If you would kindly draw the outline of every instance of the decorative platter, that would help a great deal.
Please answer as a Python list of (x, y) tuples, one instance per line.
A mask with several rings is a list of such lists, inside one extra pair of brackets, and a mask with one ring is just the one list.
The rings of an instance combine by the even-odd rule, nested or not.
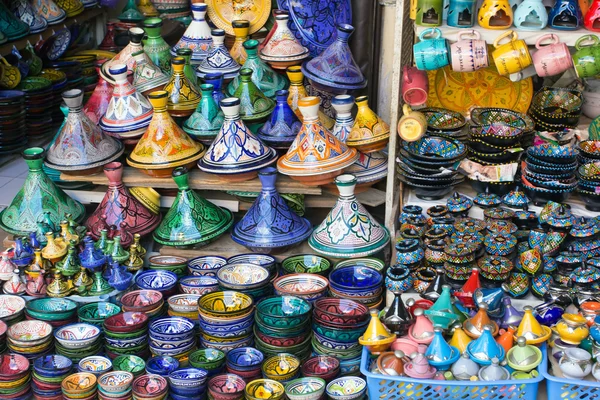
[(249, 34), (253, 34), (263, 27), (269, 18), (271, 11), (271, 0), (205, 0), (208, 7), (208, 15), (211, 21), (219, 28), (224, 30), (228, 34), (234, 36), (234, 31), (232, 25), (232, 21), (237, 20), (246, 20), (250, 22), (250, 27)]

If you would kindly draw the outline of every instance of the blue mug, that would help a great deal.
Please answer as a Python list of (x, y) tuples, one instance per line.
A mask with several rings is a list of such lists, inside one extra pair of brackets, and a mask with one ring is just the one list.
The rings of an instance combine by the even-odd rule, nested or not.
[(441, 31), (437, 28), (430, 28), (424, 30), (419, 36), (419, 42), (413, 45), (415, 65), (420, 70), (435, 70), (443, 67), (449, 65), (449, 58), (450, 50), (449, 45), (446, 39), (441, 37), (442, 35)]

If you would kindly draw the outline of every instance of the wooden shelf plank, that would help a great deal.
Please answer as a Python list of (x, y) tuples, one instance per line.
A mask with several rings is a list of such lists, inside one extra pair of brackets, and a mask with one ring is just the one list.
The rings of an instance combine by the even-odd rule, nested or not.
[[(196, 169), (190, 171), (189, 182), (191, 188), (198, 190), (206, 190), (221, 191), (225, 190), (258, 192), (262, 188), (258, 178), (249, 181), (233, 183), (222, 180), (217, 176), (212, 174), (208, 174)], [(169, 189), (177, 187), (172, 178), (157, 178), (151, 177), (134, 168), (129, 167), (125, 167), (123, 174), (123, 182), (130, 187), (138, 186)], [(322, 192), (319, 187), (312, 187), (306, 186), (283, 175), (279, 175), (276, 184), (277, 188), (280, 193), (290, 193), (311, 194), (320, 195)], [(104, 185), (108, 185), (108, 180), (103, 173), (88, 176), (70, 175), (62, 173), (60, 178), (65, 181), (70, 181), (89, 182), (95, 184)]]

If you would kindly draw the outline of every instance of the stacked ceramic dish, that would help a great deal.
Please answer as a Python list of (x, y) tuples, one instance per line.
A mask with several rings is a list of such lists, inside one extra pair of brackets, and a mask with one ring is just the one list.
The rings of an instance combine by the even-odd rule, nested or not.
[(262, 375), (261, 370), (261, 366), (264, 360), (264, 355), (257, 349), (250, 347), (244, 347), (232, 350), (226, 355), (226, 369), (228, 373), (234, 374), (242, 378), (246, 383), (256, 379), (260, 379)]
[(182, 294), (169, 297), (167, 302), (169, 307), (168, 314), (170, 316), (179, 317), (183, 317), (188, 319), (192, 321), (197, 326), (199, 322), (198, 317), (197, 305), (199, 300), (200, 296), (199, 294)]
[(112, 303), (106, 302), (99, 302), (95, 303), (89, 303), (80, 307), (77, 311), (79, 322), (83, 322), (98, 326), (98, 327), (102, 328), (104, 320), (108, 318), (121, 312), (121, 308), (117, 305)]
[(269, 396), (270, 400), (278, 400), (284, 398), (285, 394), (285, 389), (283, 384), (277, 381), (270, 379), (260, 379), (249, 382), (246, 386), (245, 391), (245, 396), (246, 400), (260, 400), (264, 393), (269, 393), (270, 397)]
[(178, 369), (180, 364), (178, 360), (172, 357), (168, 356), (157, 356), (149, 359), (145, 367), (146, 373), (151, 374), (156, 374), (161, 376), (166, 377), (172, 372)]
[(196, 342), (195, 325), (191, 320), (180, 317), (164, 317), (151, 322), (149, 326), (150, 352), (155, 356), (171, 356), (180, 361), (188, 358), (189, 354), (196, 350)]
[(520, 155), (520, 142), (525, 132), (526, 121), (516, 113), (511, 115), (512, 119), (507, 119), (500, 121), (493, 119), (481, 117), (477, 121), (485, 121), (481, 123), (472, 123), (470, 127), (471, 139), (468, 141), (469, 153), (468, 159), (483, 165), (498, 165), (505, 164), (517, 161)]
[(273, 296), (261, 300), (256, 307), (256, 323), (255, 330), (256, 348), (262, 352), (266, 357), (271, 357), (281, 353), (290, 353), (303, 360), (309, 357), (311, 352), (310, 335), (310, 318), (311, 304), (303, 299), (291, 296)]
[(301, 362), (299, 358), (291, 354), (283, 353), (271, 357), (265, 360), (265, 361), (262, 365), (262, 373), (264, 378), (274, 380), (285, 384), (297, 378), (300, 374), (300, 370)]
[(235, 290), (247, 294), (257, 301), (266, 296), (272, 294), (272, 287), (270, 284), (270, 274), (268, 270), (260, 265), (249, 263), (240, 263), (230, 264), (228, 263), (220, 268), (217, 274), (217, 279), (219, 283), (219, 287), (224, 290)]
[(343, 298), (355, 301), (365, 305), (370, 308), (376, 308), (382, 303), (383, 285), (383, 277), (381, 273), (375, 269), (360, 265), (352, 265), (335, 269), (329, 276), (329, 281), (330, 285), (329, 292), (332, 298)]
[(61, 386), (63, 397), (66, 400), (92, 399), (96, 398), (98, 390), (96, 375), (85, 372), (80, 372), (68, 376), (62, 381)]
[(332, 265), (330, 261), (324, 257), (312, 254), (303, 254), (299, 255), (295, 255), (288, 257), (281, 262), (282, 273), (287, 274), (304, 273), (320, 275), (326, 277), (328, 276)]
[(6, 355), (0, 355), (0, 398), (5, 399), (27, 399), (31, 397), (30, 379), (31, 375), (29, 368), (30, 364), (29, 360), (22, 356), (15, 354), (8, 354)]
[(0, 320), (6, 323), (7, 325), (11, 325), (23, 320), (24, 316), (24, 312), (26, 307), (26, 303), (24, 299), (19, 296), (11, 295), (5, 295), (0, 295)]
[(198, 302), (199, 321), (201, 333), (200, 340), (202, 347), (221, 350), (226, 353), (233, 349), (243, 347), (252, 346), (253, 342), (252, 329), (254, 322), (254, 301), (250, 295), (234, 291), (218, 291), (203, 295)]
[(573, 129), (578, 125), (580, 116), (582, 111), (581, 108), (583, 104), (583, 95), (580, 91), (573, 89), (546, 87), (542, 87), (533, 97), (528, 114), (534, 120), (536, 131), (556, 132), (560, 132), (566, 129)]
[(132, 387), (132, 396), (134, 400), (162, 400), (167, 398), (168, 392), (168, 384), (167, 379), (159, 375), (151, 374), (146, 374), (140, 376), (134, 380)]
[(219, 285), (218, 281), (215, 277), (207, 276), (189, 276), (179, 279), (179, 289), (181, 293), (188, 294), (192, 294), (201, 295), (219, 290)]
[(222, 374), (212, 377), (208, 383), (208, 400), (240, 400), (244, 399), (244, 395), (246, 383), (242, 378), (234, 374)]
[(69, 299), (53, 298), (41, 298), (29, 301), (26, 305), (25, 315), (27, 319), (44, 321), (56, 328), (76, 322), (77, 322), (77, 303)]
[(24, 149), (27, 143), (22, 140), (22, 133), (26, 125), (26, 113), (24, 92), (16, 90), (2, 90), (0, 93), (0, 125), (1, 129), (0, 138), (0, 154), (17, 152)]
[(106, 373), (111, 371), (113, 367), (111, 362), (108, 358), (101, 356), (96, 356), (87, 357), (79, 361), (77, 368), (78, 372), (88, 372), (92, 373), (98, 377)]
[(65, 73), (61, 71), (53, 69), (43, 69), (39, 76), (46, 79), (50, 80), (52, 84), (52, 104), (51, 115), (53, 123), (60, 125), (64, 119), (64, 114), (61, 109), (62, 99), (61, 94), (65, 90), (67, 83), (67, 78)]
[(183, 257), (173, 256), (169, 256), (157, 255), (149, 257), (148, 262), (148, 269), (155, 270), (164, 270), (172, 272), (176, 274), (180, 278), (187, 275), (187, 259)]
[(457, 165), (467, 154), (467, 149), (464, 144), (456, 140), (439, 136), (426, 136), (415, 142), (407, 142), (403, 141), (398, 162), (398, 171), (400, 175), (400, 180), (415, 190), (415, 194), (421, 199), (438, 200), (451, 192), (453, 187), (465, 180), (457, 175)]
[(577, 190), (578, 193), (584, 202), (587, 209), (591, 211), (600, 211), (600, 166), (591, 163), (587, 164), (581, 165), (578, 170), (579, 184)]
[(577, 184), (575, 173), (577, 169), (577, 162), (578, 150), (569, 146), (559, 146), (548, 144), (543, 144), (531, 147), (527, 151), (527, 159), (522, 165), (522, 169), (521, 180), (523, 184), (523, 189), (529, 198), (537, 205), (543, 205), (548, 201), (552, 201), (563, 203), (567, 200), (571, 193), (575, 191)]
[(126, 355), (136, 355), (143, 358), (149, 356), (147, 335), (148, 331), (148, 315), (142, 312), (128, 312), (130, 311), (113, 315), (106, 319), (103, 324), (106, 346), (106, 355), (113, 360), (119, 356)]
[(216, 277), (217, 272), (223, 265), (227, 264), (227, 259), (217, 256), (201, 256), (188, 260), (188, 270), (190, 275), (197, 276), (205, 276)]
[(435, 136), (443, 136), (457, 141), (465, 142), (468, 138), (468, 133), (465, 129), (466, 123), (465, 117), (460, 113), (447, 109), (432, 107), (421, 109), (418, 110), (425, 116), (427, 123), (427, 134)]
[(150, 318), (155, 318), (163, 315), (165, 306), (164, 298), (161, 292), (154, 290), (136, 290), (124, 294), (121, 298), (121, 304), (123, 311), (138, 312), (144, 313)]
[(52, 82), (46, 78), (38, 77), (25, 77), (16, 88), (25, 93), (26, 123), (26, 131), (29, 139), (34, 139), (47, 137), (53, 133), (52, 120), (52, 109), (53, 105)]
[(132, 373), (124, 371), (111, 371), (113, 372), (108, 372), (98, 378), (98, 398), (101, 400), (109, 400), (130, 398), (132, 390), (132, 385), (134, 380), (134, 376)]
[(114, 371), (123, 371), (132, 373), (136, 378), (144, 374), (146, 364), (144, 360), (140, 357), (133, 355), (123, 355), (119, 356), (112, 361)]
[(326, 386), (326, 381), (320, 378), (312, 377), (303, 377), (305, 378), (294, 379), (285, 386), (285, 391), (286, 395), (289, 400), (317, 400), (323, 397)]
[(61, 383), (65, 378), (71, 374), (72, 366), (72, 361), (67, 357), (59, 355), (46, 355), (38, 358), (34, 360), (31, 387), (34, 395), (39, 398), (43, 397), (44, 399), (51, 398), (62, 399)]
[(52, 326), (46, 322), (33, 320), (22, 321), (10, 326), (7, 332), (7, 346), (11, 353), (20, 354), (31, 360), (46, 354), (50, 352), (53, 348)]
[(0, 354), (4, 353), (6, 351), (7, 347), (6, 335), (8, 328), (7, 324), (0, 320)]
[(177, 292), (177, 284), (178, 278), (176, 274), (170, 271), (158, 270), (149, 270), (138, 273), (135, 277), (135, 283), (140, 289), (151, 290), (155, 290), (163, 294), (163, 298), (167, 298)]
[(341, 371), (340, 362), (336, 357), (328, 356), (313, 356), (304, 362), (301, 369), (302, 375), (307, 378), (310, 377), (314, 377), (322, 379), (327, 382), (328, 382), (337, 377)]
[(208, 375), (206, 370), (194, 368), (186, 368), (184, 369), (179, 369), (170, 373), (168, 376), (169, 386), (169, 394), (172, 400), (201, 400), (205, 398), (204, 394), (206, 391), (206, 384)]
[(102, 348), (103, 343), (101, 335), (102, 331), (98, 326), (85, 323), (75, 323), (59, 328), (54, 331), (54, 337), (56, 341), (56, 353), (69, 357), (72, 361), (76, 362), (99, 353)]
[(270, 277), (273, 278), (278, 275), (277, 260), (272, 255), (261, 253), (247, 253), (243, 254), (239, 254), (231, 257), (227, 259), (227, 264), (233, 264), (246, 263), (258, 265), (266, 269), (269, 271)]
[(359, 400), (364, 398), (367, 388), (367, 382), (363, 379), (359, 377), (345, 376), (336, 379), (328, 383), (326, 387), (326, 394), (329, 399), (336, 400)]
[(322, 276), (309, 273), (302, 273), (296, 274), (285, 275), (278, 278), (272, 283), (275, 290), (275, 294), (282, 296), (295, 296), (306, 300), (311, 303), (318, 299), (326, 296), (329, 285), (328, 279)]
[(207, 371), (209, 377), (222, 373), (225, 370), (226, 356), (223, 351), (215, 349), (199, 349), (191, 354), (189, 358), (189, 363), (192, 367), (202, 369)]

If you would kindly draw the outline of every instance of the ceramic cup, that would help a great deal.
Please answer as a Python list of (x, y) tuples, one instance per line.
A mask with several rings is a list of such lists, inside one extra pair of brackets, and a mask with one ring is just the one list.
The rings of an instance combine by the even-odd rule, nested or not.
[(404, 140), (410, 142), (418, 140), (425, 134), (427, 126), (427, 121), (425, 115), (422, 113), (417, 111), (413, 111), (408, 104), (403, 104), (403, 114), (398, 123), (398, 135)]
[(600, 74), (600, 39), (595, 35), (584, 35), (577, 40), (575, 46), (577, 50), (573, 57), (573, 62), (577, 76), (580, 78), (586, 78), (593, 77)]
[(453, 70), (459, 72), (471, 72), (488, 66), (488, 56), (487, 45), (485, 41), (480, 39), (480, 33), (474, 30), (467, 30), (458, 33), (458, 40), (451, 45), (451, 58)]
[(433, 70), (441, 68), (449, 64), (449, 55), (450, 49), (447, 40), (441, 37), (443, 32), (436, 28), (430, 28), (424, 30), (419, 36), (419, 42), (413, 45), (414, 54), (414, 58), (416, 65), (419, 70)]
[[(495, 50), (491, 53), (497, 69), (500, 75), (507, 76), (511, 74), (516, 73), (526, 68), (533, 63), (526, 42), (523, 40), (518, 39), (518, 36), (516, 32), (511, 30), (504, 33), (496, 38), (494, 45)], [(508, 39), (508, 43), (500, 44), (504, 39)]]
[(426, 103), (428, 97), (429, 85), (427, 73), (414, 67), (405, 66), (403, 67), (402, 88), (402, 95), (404, 102), (412, 106), (418, 106)]
[[(566, 44), (561, 42), (557, 35), (553, 34), (546, 34), (539, 37), (535, 45), (537, 50), (531, 57), (537, 73), (541, 77), (557, 75), (573, 67), (573, 60)], [(543, 45), (542, 43), (547, 40), (548, 38), (550, 43)]]

